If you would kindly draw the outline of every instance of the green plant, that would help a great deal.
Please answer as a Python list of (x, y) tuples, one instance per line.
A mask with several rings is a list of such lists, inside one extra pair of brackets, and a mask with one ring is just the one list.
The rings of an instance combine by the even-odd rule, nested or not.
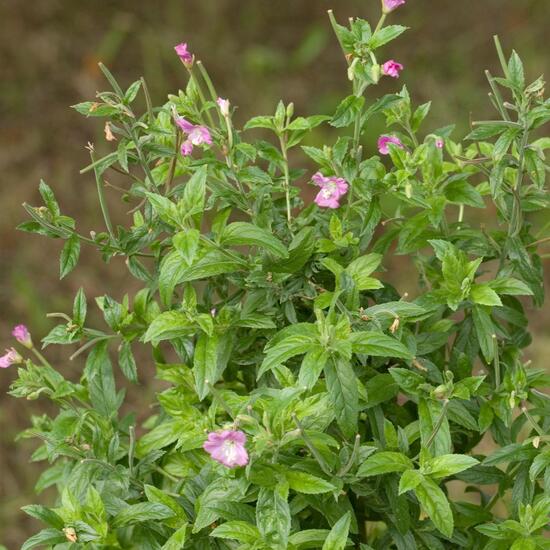
[[(43, 339), (43, 343), (76, 346), (73, 357), (88, 354), (80, 380), (66, 380), (35, 347), (21, 326), (13, 334), (36, 358), (27, 360), (10, 350), (0, 367), (24, 361), (10, 393), (17, 397), (50, 399), (60, 410), (56, 417), (38, 416), (23, 436), (42, 440), (32, 459), (49, 461), (36, 489), (56, 485), (60, 495), (53, 508), (33, 504), (23, 509), (48, 525), (22, 546), (65, 548), (141, 548), (342, 549), (348, 545), (364, 549), (464, 548), (489, 550), (550, 548), (542, 533), (550, 508), (549, 398), (537, 388), (548, 384), (548, 376), (524, 362), (521, 350), (531, 343), (524, 308), (528, 300), (543, 305), (542, 266), (536, 249), (548, 239), (535, 235), (528, 214), (548, 207), (544, 151), (550, 142), (535, 131), (550, 119), (550, 102), (544, 99), (542, 77), (527, 86), (520, 57), (514, 52), (507, 61), (497, 40), (504, 77), (487, 75), (498, 120), (478, 122), (462, 143), (451, 138), (453, 126), (421, 133), (430, 103), (414, 107), (406, 89), (368, 102), (364, 95), (383, 75), (398, 76), (402, 66), (378, 63), (378, 51), (406, 30), (401, 25), (385, 25), (386, 15), (402, 1), (385, 0), (385, 12), (374, 31), (364, 19), (353, 19), (346, 28), (329, 16), (346, 59), (352, 91), (331, 116), (295, 117), (292, 104), (279, 103), (273, 116), (255, 117), (238, 131), (228, 101), (219, 99), (207, 71), (182, 44), (176, 49), (190, 75), (188, 87), (157, 108), (152, 106), (143, 78), (124, 91), (109, 71), (101, 67), (113, 89), (74, 107), (85, 116), (106, 118), (106, 137), (117, 149), (101, 159), (91, 147), (91, 164), (82, 171), (94, 174), (106, 230), (83, 237), (73, 219), (62, 214), (51, 188), (41, 182), (42, 207), (24, 206), (31, 218), (20, 229), (65, 240), (59, 270), (64, 278), (78, 262), (81, 244), (96, 247), (105, 261), (124, 255), (129, 273), (143, 285), (134, 296), (95, 298), (107, 325), (101, 330), (86, 325), (87, 298), (80, 289), (71, 312)], [(168, 385), (157, 397), (157, 411), (139, 427), (133, 414), (120, 414), (125, 392), (117, 388), (110, 355), (117, 349), (119, 369), (131, 383), (150, 365), (135, 362), (133, 348), (138, 341), (149, 345), (158, 378)], [(129, 179), (124, 197), (135, 202), (130, 226), (113, 226), (104, 196), (105, 172), (119, 171)], [(394, 288), (384, 264), (395, 254), (407, 257), (419, 276), (419, 293), (411, 301)], [(295, 167), (300, 144), (325, 121), (339, 130), (331, 147), (300, 146), (320, 172)], [(383, 115), (392, 133), (378, 140), (380, 155), (365, 158), (362, 147), (372, 117)], [(459, 479), (467, 490), (478, 493), (477, 504), (453, 497), (446, 484)], [(496, 210), (494, 226), (476, 227), (471, 209), (488, 209)], [(310, 179), (321, 188), (314, 202), (303, 201), (297, 183)], [(487, 457), (475, 449), (486, 432), (498, 448)], [(496, 502), (506, 500), (510, 517), (503, 521), (492, 514)], [(145, 98), (145, 113), (138, 114), (134, 106), (140, 90)]]

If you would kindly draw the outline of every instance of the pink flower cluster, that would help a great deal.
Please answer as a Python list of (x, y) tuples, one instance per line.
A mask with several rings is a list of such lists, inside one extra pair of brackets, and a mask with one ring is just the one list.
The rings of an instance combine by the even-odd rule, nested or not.
[[(29, 349), (33, 347), (32, 339), (30, 333), (25, 325), (20, 324), (14, 327), (11, 334), (18, 342)], [(23, 362), (23, 357), (13, 348), (6, 349), (4, 355), (0, 357), (0, 368), (7, 368), (14, 364), (18, 364)]]
[(181, 153), (183, 156), (187, 156), (191, 155), (194, 147), (203, 144), (212, 145), (212, 140), (210, 132), (207, 127), (199, 125), (194, 125), (182, 117), (176, 117), (176, 123), (182, 131), (186, 134), (187, 138), (182, 144), (181, 149)]
[(221, 464), (229, 468), (240, 467), (247, 465), (249, 458), (248, 453), (245, 447), (246, 441), (246, 435), (243, 431), (228, 430), (224, 430), (219, 432), (211, 432), (203, 445), (203, 449), (215, 460)]
[(339, 201), (342, 196), (345, 195), (348, 189), (348, 182), (344, 179), (333, 176), (329, 177), (323, 176), (321, 172), (318, 172), (312, 176), (313, 183), (321, 188), (314, 200), (315, 203), (320, 207), (335, 209), (340, 206)]

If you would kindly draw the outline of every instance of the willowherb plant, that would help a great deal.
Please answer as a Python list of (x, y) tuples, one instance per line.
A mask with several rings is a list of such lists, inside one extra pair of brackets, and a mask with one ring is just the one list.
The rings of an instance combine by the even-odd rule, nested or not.
[[(106, 118), (105, 134), (117, 149), (85, 167), (94, 174), (106, 231), (81, 236), (73, 218), (63, 215), (49, 186), (40, 184), (44, 207), (24, 206), (31, 218), (21, 229), (66, 241), (61, 254), (61, 278), (77, 264), (81, 243), (97, 248), (105, 261), (120, 255), (143, 288), (131, 298), (96, 297), (107, 326), (93, 329), (86, 324), (87, 299), (80, 289), (72, 312), (43, 339), (44, 347), (54, 344), (75, 346), (74, 356), (88, 354), (80, 380), (68, 380), (37, 351), (25, 326), (15, 327), (14, 336), (32, 356), (25, 359), (13, 348), (1, 360), (0, 367), (23, 363), (10, 393), (17, 397), (50, 399), (59, 409), (57, 417), (37, 416), (24, 436), (42, 441), (32, 458), (49, 462), (37, 484), (38, 491), (54, 484), (60, 495), (54, 506), (28, 505), (23, 510), (47, 525), (22, 547), (113, 549), (394, 549), (550, 549), (543, 532), (550, 509), (549, 397), (536, 388), (548, 384), (548, 375), (525, 362), (521, 352), (531, 341), (523, 306), (543, 304), (542, 268), (537, 249), (548, 237), (534, 236), (529, 214), (547, 208), (545, 151), (550, 138), (536, 138), (535, 130), (550, 120), (550, 101), (544, 99), (542, 77), (527, 85), (520, 57), (514, 52), (507, 61), (497, 39), (503, 77), (487, 73), (496, 120), (477, 122), (462, 142), (452, 139), (453, 126), (421, 133), (430, 103), (414, 108), (406, 88), (372, 101), (364, 93), (383, 77), (398, 78), (404, 66), (394, 60), (379, 62), (379, 52), (406, 28), (385, 23), (386, 17), (406, 0), (384, 0), (382, 17), (374, 30), (364, 19), (353, 19), (347, 28), (330, 19), (345, 58), (352, 91), (330, 116), (295, 117), (292, 104), (279, 103), (274, 115), (254, 117), (240, 130), (234, 126), (232, 104), (218, 96), (205, 68), (183, 43), (175, 48), (189, 74), (189, 85), (159, 108), (152, 107), (143, 78), (124, 90), (102, 65), (112, 90), (74, 108), (86, 116)], [(134, 359), (133, 348), (137, 341), (149, 345), (158, 378), (166, 383), (152, 416), (137, 427), (134, 414), (119, 415), (125, 392), (116, 388), (110, 354), (118, 353), (118, 367), (131, 383), (154, 366)], [(128, 177), (127, 196), (135, 202), (129, 227), (112, 225), (104, 197), (104, 175), (112, 169)], [(401, 296), (386, 278), (385, 261), (394, 253), (408, 258), (420, 277), (417, 297)], [(315, 127), (325, 123), (342, 130), (330, 147), (301, 146), (309, 160), (298, 169), (300, 144)], [(304, 204), (297, 184), (309, 181), (318, 188), (315, 200)], [(369, 135), (371, 118), (383, 114), (388, 130), (381, 136)], [(491, 202), (499, 219), (490, 227), (475, 222)], [(365, 135), (378, 140), (379, 155), (366, 158), (361, 145)], [(485, 457), (476, 447), (485, 433), (496, 449)], [(141, 90), (147, 110), (139, 115), (133, 106)], [(493, 510), (508, 510), (506, 519)]]

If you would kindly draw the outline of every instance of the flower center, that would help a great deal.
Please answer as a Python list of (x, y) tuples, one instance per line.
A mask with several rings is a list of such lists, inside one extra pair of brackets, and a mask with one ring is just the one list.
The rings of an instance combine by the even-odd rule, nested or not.
[(336, 184), (332, 182), (331, 182), (327, 184), (326, 184), (322, 190), (322, 194), (323, 198), (329, 199), (330, 198), (335, 194), (336, 190)]

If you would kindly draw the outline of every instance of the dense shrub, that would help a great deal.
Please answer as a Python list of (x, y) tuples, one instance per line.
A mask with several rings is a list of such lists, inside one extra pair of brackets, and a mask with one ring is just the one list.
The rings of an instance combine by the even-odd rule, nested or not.
[[(550, 508), (549, 398), (536, 388), (548, 384), (548, 376), (526, 363), (521, 352), (530, 342), (524, 306), (543, 304), (542, 267), (537, 248), (545, 239), (535, 235), (529, 214), (547, 208), (545, 151), (550, 141), (535, 133), (550, 117), (542, 77), (528, 85), (520, 58), (514, 51), (507, 61), (497, 39), (503, 77), (487, 74), (497, 119), (476, 123), (462, 142), (453, 138), (453, 126), (425, 132), (430, 103), (414, 107), (406, 88), (374, 100), (364, 94), (382, 78), (399, 78), (403, 65), (376, 57), (405, 27), (385, 24), (387, 16), (406, 1), (384, 0), (382, 17), (375, 29), (360, 18), (343, 27), (328, 13), (346, 60), (353, 93), (341, 102), (333, 116), (295, 116), (292, 104), (279, 103), (273, 115), (252, 118), (241, 131), (233, 125), (233, 104), (218, 97), (210, 76), (183, 43), (175, 48), (190, 76), (188, 86), (159, 108), (152, 107), (143, 78), (124, 91), (108, 70), (100, 66), (113, 89), (74, 107), (85, 116), (106, 118), (105, 134), (116, 150), (101, 159), (90, 146), (91, 164), (82, 171), (94, 174), (106, 230), (82, 236), (74, 219), (62, 214), (51, 188), (41, 182), (42, 207), (25, 206), (30, 218), (20, 229), (64, 240), (59, 275), (67, 276), (78, 261), (81, 245), (98, 249), (104, 261), (124, 255), (129, 273), (143, 286), (134, 296), (94, 298), (107, 324), (97, 329), (86, 325), (88, 299), (80, 289), (71, 312), (42, 340), (44, 345), (73, 345), (73, 356), (88, 356), (80, 380), (67, 380), (34, 345), (26, 326), (15, 327), (14, 336), (28, 354), (11, 349), (0, 360), (0, 367), (21, 363), (12, 396), (50, 399), (58, 409), (57, 417), (37, 416), (23, 436), (41, 440), (32, 460), (48, 461), (36, 490), (56, 485), (60, 497), (52, 508), (33, 504), (23, 509), (47, 525), (22, 548), (249, 549), (427, 549), (460, 548), (493, 550), (550, 548), (542, 533)], [(131, 383), (154, 365), (133, 359), (136, 342), (148, 345), (163, 387), (151, 417), (138, 426), (134, 413), (119, 414), (126, 394), (116, 387), (111, 357), (116, 352), (120, 371)], [(133, 203), (131, 223), (114, 227), (104, 196), (104, 177), (113, 170), (127, 176), (124, 199)], [(404, 256), (419, 282), (417, 296), (401, 295), (391, 283), (392, 273), (384, 269), (392, 255)], [(373, 116), (385, 116), (388, 132), (376, 137), (379, 154), (366, 159), (362, 146)], [(337, 128), (331, 146), (302, 145), (321, 123)], [(317, 185), (315, 200), (304, 200), (298, 182)], [(497, 448), (486, 457), (477, 448), (485, 433)], [(467, 499), (446, 485), (452, 479), (475, 497)], [(505, 521), (492, 513), (501, 500), (509, 512)], [(474, 208), (496, 219), (480, 226)], [(146, 100), (143, 115), (134, 106), (140, 92)]]

